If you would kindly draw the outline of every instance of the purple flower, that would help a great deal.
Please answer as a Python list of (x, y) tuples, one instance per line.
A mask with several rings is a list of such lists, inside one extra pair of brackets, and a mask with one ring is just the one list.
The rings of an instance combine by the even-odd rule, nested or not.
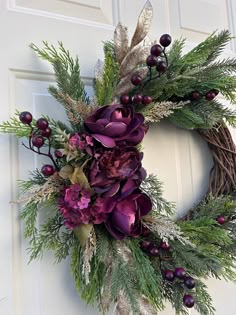
[(88, 210), (89, 204), (91, 200), (91, 191), (84, 189), (83, 190), (79, 184), (74, 184), (65, 189), (63, 196), (59, 200), (59, 208), (64, 218), (65, 225), (69, 228), (73, 228), (77, 226), (82, 223), (88, 224), (90, 220), (90, 214)]
[(112, 149), (104, 151), (102, 150), (96, 152), (94, 160), (90, 168), (89, 175), (89, 182), (92, 188), (99, 194), (103, 194), (103, 197), (109, 197), (114, 195), (119, 192), (123, 197), (133, 192), (140, 184), (146, 175), (145, 171), (142, 167), (141, 161), (143, 157), (143, 154), (138, 152), (138, 150), (134, 147), (116, 147)]
[(91, 136), (85, 134), (79, 133), (75, 133), (69, 140), (69, 146), (71, 151), (80, 150), (85, 150), (91, 157), (92, 153), (92, 147), (94, 146), (93, 139)]
[(97, 110), (85, 120), (85, 126), (92, 136), (104, 146), (109, 148), (113, 148), (117, 145), (135, 145), (139, 144), (142, 140), (148, 128), (144, 124), (144, 119), (143, 114), (135, 113), (133, 107), (130, 105), (113, 104), (115, 105), (103, 106)]
[(142, 225), (140, 219), (143, 216), (147, 215), (151, 211), (152, 207), (152, 203), (149, 197), (145, 194), (138, 191), (138, 192), (130, 195), (123, 200), (117, 201), (105, 224), (107, 229), (112, 236), (116, 239), (121, 240), (125, 238), (126, 236), (137, 237), (141, 234), (142, 230)]
[(100, 224), (106, 221), (108, 217), (108, 215), (113, 209), (115, 205), (115, 200), (111, 198), (102, 198), (98, 197), (92, 205), (91, 198), (91, 191), (84, 189), (83, 190), (79, 184), (73, 184), (64, 190), (63, 195), (59, 199), (59, 208), (62, 215), (64, 219), (64, 223), (68, 228), (72, 229), (78, 226), (83, 223), (84, 224), (92, 223), (95, 224)]

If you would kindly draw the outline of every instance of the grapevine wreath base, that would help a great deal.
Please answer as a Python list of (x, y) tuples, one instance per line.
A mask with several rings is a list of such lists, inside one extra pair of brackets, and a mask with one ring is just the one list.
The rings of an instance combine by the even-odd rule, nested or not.
[[(25, 137), (22, 144), (30, 151), (45, 156), (45, 163), (40, 170), (34, 170), (27, 181), (20, 181), (20, 196), (18, 202), (22, 204), (21, 218), (25, 221), (25, 237), (29, 239), (30, 259), (39, 259), (45, 250), (54, 250), (57, 263), (71, 255), (71, 270), (80, 296), (89, 304), (98, 305), (100, 312), (105, 313), (115, 304), (114, 314), (156, 314), (164, 308), (166, 301), (171, 303), (177, 314), (188, 314), (188, 309), (193, 307), (201, 314), (207, 315), (214, 314), (212, 301), (202, 280), (212, 277), (219, 279), (236, 280), (234, 264), (236, 253), (236, 203), (234, 194), (236, 182), (236, 150), (227, 125), (236, 126), (236, 112), (220, 103), (218, 92), (233, 104), (235, 100), (236, 82), (236, 60), (218, 58), (231, 37), (228, 31), (214, 33), (188, 53), (183, 55), (184, 39), (175, 40), (171, 45), (171, 35), (163, 34), (158, 42), (147, 45), (145, 38), (149, 29), (153, 13), (149, 0), (141, 12), (134, 35), (129, 42), (127, 29), (119, 23), (114, 34), (114, 40), (104, 43), (105, 60), (97, 62), (94, 81), (94, 97), (91, 101), (86, 93), (81, 79), (78, 58), (73, 59), (61, 42), (58, 49), (46, 42), (42, 49), (32, 44), (31, 48), (43, 59), (49, 61), (54, 69), (57, 86), (49, 86), (49, 92), (64, 106), (68, 119), (68, 125), (45, 116), (35, 119), (30, 112), (22, 112), (1, 125), (0, 130), (6, 133), (12, 133), (20, 138)], [(142, 166), (142, 142), (150, 123), (157, 123), (162, 119), (166, 119), (179, 127), (197, 131), (208, 143), (214, 162), (209, 179), (209, 189), (200, 204), (190, 210), (187, 216), (174, 222), (172, 216), (176, 206), (162, 198), (162, 185), (155, 175), (146, 173)], [(36, 222), (38, 214), (43, 205), (51, 214), (38, 229)]]

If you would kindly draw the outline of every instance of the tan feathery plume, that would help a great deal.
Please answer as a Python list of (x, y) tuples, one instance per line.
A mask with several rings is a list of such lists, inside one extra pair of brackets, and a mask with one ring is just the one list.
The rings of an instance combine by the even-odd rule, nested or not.
[(76, 123), (79, 123), (89, 116), (95, 109), (95, 106), (88, 105), (88, 104), (80, 100), (76, 101), (71, 98), (68, 94), (65, 94), (60, 91), (59, 90), (58, 95), (64, 101), (65, 105), (66, 108), (70, 115), (69, 120), (70, 118), (74, 120), (75, 120)]
[(53, 175), (48, 178), (46, 182), (42, 185), (34, 185), (30, 188), (17, 200), (12, 203), (21, 203), (25, 205), (33, 201), (33, 202), (38, 203), (44, 202), (44, 201), (49, 199), (52, 195), (59, 192), (63, 186), (63, 184), (62, 180), (58, 174), (59, 173), (54, 173)]
[(192, 244), (190, 240), (186, 237), (184, 237), (184, 233), (183, 233), (178, 225), (173, 221), (169, 218), (167, 217), (154, 212), (155, 213), (151, 216), (146, 216), (142, 218), (142, 224), (155, 234), (158, 234), (160, 238), (164, 241), (168, 243), (169, 239), (170, 240), (178, 239), (182, 244), (186, 244), (190, 245), (194, 248), (194, 244)]
[(82, 272), (85, 278), (85, 282), (87, 286), (90, 282), (89, 276), (91, 271), (91, 266), (90, 264), (92, 259), (96, 253), (96, 236), (94, 228), (92, 228), (92, 229), (87, 240), (85, 245), (85, 249), (83, 255), (83, 259)]
[(181, 108), (185, 106), (185, 105), (189, 103), (189, 101), (185, 101), (185, 102), (182, 101), (177, 103), (169, 101), (165, 101), (165, 102), (156, 103), (152, 104), (144, 110), (143, 114), (147, 123), (154, 122), (158, 122), (162, 119), (166, 117), (167, 117), (173, 113), (175, 109)]

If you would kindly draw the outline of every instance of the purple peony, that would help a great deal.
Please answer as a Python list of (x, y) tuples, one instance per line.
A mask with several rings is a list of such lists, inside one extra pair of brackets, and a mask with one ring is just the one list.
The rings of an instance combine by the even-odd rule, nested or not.
[(147, 215), (151, 211), (152, 207), (152, 203), (149, 197), (145, 194), (138, 191), (139, 192), (131, 194), (123, 200), (117, 201), (105, 224), (107, 229), (112, 236), (116, 239), (121, 240), (125, 238), (126, 236), (137, 237), (142, 233), (142, 227), (140, 219), (141, 217)]
[(96, 224), (100, 224), (106, 221), (109, 213), (114, 209), (115, 203), (112, 198), (97, 198), (93, 204), (91, 204), (91, 191), (84, 189), (83, 190), (79, 184), (73, 184), (64, 190), (64, 192), (61, 198), (59, 198), (59, 208), (62, 215), (64, 219), (64, 223), (68, 228), (72, 229), (81, 224), (86, 224), (91, 223)]
[(86, 154), (92, 155), (92, 149), (94, 145), (93, 141), (94, 141), (92, 137), (88, 135), (80, 133), (75, 133), (69, 140), (69, 146), (71, 151), (80, 150), (84, 150), (88, 153)]
[(130, 105), (113, 104), (115, 105), (104, 106), (95, 111), (93, 114), (86, 118), (85, 122), (85, 126), (92, 136), (104, 146), (109, 148), (113, 148), (117, 145), (135, 145), (139, 144), (142, 140), (148, 128), (144, 124), (144, 119), (143, 114), (135, 113), (133, 107)]
[(113, 196), (119, 192), (123, 197), (133, 192), (140, 185), (141, 181), (145, 178), (146, 174), (145, 170), (142, 167), (141, 161), (143, 157), (143, 154), (138, 152), (138, 150), (134, 147), (114, 147), (116, 148), (104, 151), (101, 150), (96, 152), (94, 160), (90, 168), (89, 175), (89, 182), (91, 186), (97, 193), (102, 194), (107, 197)]

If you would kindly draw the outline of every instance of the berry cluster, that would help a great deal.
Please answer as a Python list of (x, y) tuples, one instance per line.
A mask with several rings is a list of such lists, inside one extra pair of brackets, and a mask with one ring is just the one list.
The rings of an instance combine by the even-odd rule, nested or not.
[[(168, 64), (167, 56), (165, 52), (165, 48), (170, 45), (171, 41), (171, 36), (167, 34), (163, 34), (160, 38), (160, 44), (156, 44), (151, 47), (150, 54), (146, 59), (146, 63), (149, 69), (149, 81), (153, 80), (157, 78), (167, 70)], [(152, 100), (151, 96), (144, 95), (137, 93), (139, 94), (134, 94), (132, 98), (128, 94), (121, 95), (120, 99), (120, 103), (124, 105), (133, 104), (137, 105), (138, 104), (146, 105), (151, 104)], [(142, 77), (136, 73), (132, 75), (131, 79), (131, 83), (135, 86), (140, 86), (140, 92), (143, 86)], [(152, 68), (155, 67), (158, 74), (156, 77), (152, 77)]]
[[(188, 276), (184, 268), (178, 267), (173, 271), (174, 270), (165, 270), (163, 273), (163, 278), (168, 281), (171, 282), (172, 282), (176, 279), (180, 280), (184, 285), (187, 289), (193, 289), (195, 286), (195, 280), (190, 276)], [(183, 298), (183, 302), (186, 307), (191, 308), (194, 306), (194, 300), (193, 296), (189, 294), (185, 294)]]
[(140, 246), (142, 250), (150, 256), (158, 256), (160, 250), (169, 251), (170, 249), (170, 245), (167, 243), (162, 241), (159, 245), (159, 246), (156, 244), (148, 240), (144, 240), (140, 242)]
[[(48, 156), (54, 165), (47, 164), (43, 166), (41, 170), (42, 174), (46, 177), (53, 175), (58, 168), (57, 159), (62, 158), (62, 154), (60, 150), (55, 150), (54, 155), (56, 160), (51, 153), (51, 137), (52, 131), (46, 118), (39, 118), (36, 122), (36, 129), (32, 125), (33, 115), (29, 112), (25, 111), (19, 114), (19, 118), (22, 123), (29, 126), (30, 130), (29, 139), (29, 144), (27, 147), (23, 142), (22, 144), (28, 149), (40, 155)], [(44, 146), (48, 146), (48, 151), (49, 152), (45, 153), (40, 150)]]
[(132, 104), (140, 104), (147, 105), (151, 103), (152, 102), (152, 98), (150, 96), (138, 94), (134, 94), (134, 96), (132, 98), (128, 95), (126, 94), (122, 94), (120, 98), (120, 103), (124, 105)]
[(204, 96), (207, 101), (211, 101), (212, 100), (218, 95), (219, 91), (217, 89), (213, 89), (209, 91), (204, 95), (202, 95), (197, 91), (193, 91), (191, 94), (191, 99), (194, 100), (198, 100), (202, 97)]
[(161, 44), (156, 44), (151, 47), (150, 54), (147, 58), (146, 61), (146, 63), (149, 68), (150, 69), (154, 67), (156, 67), (156, 70), (159, 74), (159, 76), (166, 71), (168, 66), (168, 62), (167, 57), (165, 52), (165, 48), (169, 46), (172, 40), (170, 35), (168, 34), (163, 34), (160, 38), (159, 43)]

